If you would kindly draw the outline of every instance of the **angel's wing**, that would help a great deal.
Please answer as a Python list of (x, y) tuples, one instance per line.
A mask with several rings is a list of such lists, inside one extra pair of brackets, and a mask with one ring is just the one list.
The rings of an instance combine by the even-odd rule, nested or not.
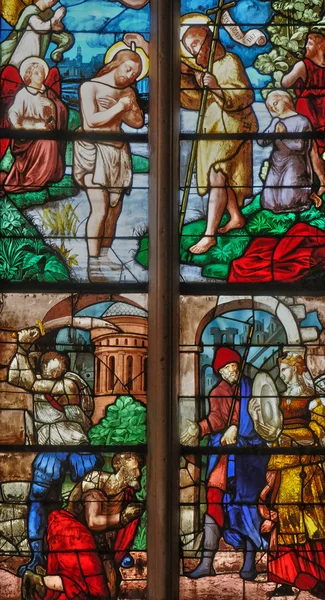
[(60, 73), (57, 67), (52, 67), (49, 71), (48, 75), (45, 81), (45, 86), (54, 91), (56, 95), (60, 98), (61, 96), (61, 80)]
[(23, 9), (27, 6), (32, 4), (34, 0), (6, 0), (0, 3), (0, 14), (2, 18), (6, 20), (9, 24), (13, 26), (17, 23), (19, 15)]
[[(0, 72), (0, 93), (2, 108), (2, 113), (0, 116), (0, 128), (8, 128), (7, 112), (13, 101), (16, 94), (22, 86), (22, 81), (18, 71), (13, 65), (8, 65)], [(2, 159), (9, 145), (10, 141), (9, 139), (0, 139), (0, 160)]]

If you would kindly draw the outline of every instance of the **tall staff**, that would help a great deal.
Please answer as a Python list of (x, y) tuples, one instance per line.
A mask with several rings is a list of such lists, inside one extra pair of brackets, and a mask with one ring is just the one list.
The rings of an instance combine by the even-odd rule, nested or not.
[(227, 421), (227, 428), (230, 427), (232, 420), (237, 399), (240, 390), (242, 378), (244, 374), (244, 370), (246, 365), (248, 356), (252, 341), (254, 330), (254, 312), (253, 315), (253, 321), (250, 325), (247, 341), (244, 354), (242, 361), (240, 370), (238, 378), (233, 396), (231, 405), (230, 410)]
[[(213, 35), (209, 55), (207, 70), (207, 72), (212, 72), (217, 44), (219, 40), (219, 28), (221, 21), (222, 12), (236, 5), (236, 1), (232, 1), (225, 4), (223, 0), (219, 0), (219, 4), (216, 8), (208, 10), (206, 14), (210, 17), (214, 14), (213, 29)], [(179, 232), (181, 233), (183, 228), (185, 216), (187, 208), (188, 200), (195, 162), (197, 154), (199, 140), (196, 138), (193, 142), (190, 157), (187, 173), (184, 192), (180, 212), (180, 217)], [(209, 90), (206, 86), (203, 90), (199, 112), (198, 124), (196, 132), (197, 136), (201, 135), (203, 131), (203, 124)]]

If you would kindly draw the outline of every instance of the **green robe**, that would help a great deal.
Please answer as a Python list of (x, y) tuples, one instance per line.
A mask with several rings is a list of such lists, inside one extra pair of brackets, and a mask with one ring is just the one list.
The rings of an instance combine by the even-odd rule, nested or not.
[[(10, 33), (8, 37), (0, 44), (0, 67), (10, 64), (10, 60), (19, 42), (26, 30), (31, 17), (35, 15), (39, 17), (44, 21), (48, 21), (53, 17), (54, 13), (53, 9), (48, 9), (41, 11), (36, 5), (30, 5), (23, 10), (20, 15), (14, 29)], [(64, 53), (72, 47), (74, 43), (74, 38), (72, 34), (65, 31), (58, 32), (52, 31), (41, 34), (41, 41), (40, 58), (45, 58), (49, 46), (51, 42), (55, 43), (57, 47), (51, 54), (51, 59), (55, 62), (61, 62)]]

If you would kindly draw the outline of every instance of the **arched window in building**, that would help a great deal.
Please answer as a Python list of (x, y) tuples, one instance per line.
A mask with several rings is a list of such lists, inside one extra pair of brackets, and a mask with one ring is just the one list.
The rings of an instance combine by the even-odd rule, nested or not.
[(130, 391), (133, 389), (133, 357), (128, 355), (126, 364), (127, 372), (127, 385)]
[(149, 358), (145, 357), (143, 363), (143, 371), (144, 375), (143, 379), (144, 385), (144, 391), (148, 390), (147, 389), (148, 376), (147, 375), (147, 367), (148, 359)]
[(114, 355), (109, 357), (108, 366), (108, 375), (107, 379), (108, 383), (108, 390), (112, 390), (114, 389), (115, 379), (115, 359)]
[(101, 368), (102, 364), (101, 363), (101, 359), (102, 358), (98, 357), (96, 363), (96, 393), (100, 393), (101, 389), (100, 390)]

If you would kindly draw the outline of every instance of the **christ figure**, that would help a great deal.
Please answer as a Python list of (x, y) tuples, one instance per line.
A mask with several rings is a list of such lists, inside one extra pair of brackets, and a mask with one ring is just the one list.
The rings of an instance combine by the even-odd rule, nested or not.
[[(125, 193), (129, 193), (132, 183), (132, 169), (130, 148), (126, 142), (109, 140), (95, 142), (83, 140), (75, 142), (73, 172), (76, 182), (86, 190), (91, 209), (87, 224), (87, 239), (89, 259), (88, 264), (88, 274), (90, 281), (104, 281), (104, 274), (101, 270), (99, 258), (103, 258), (101, 250), (110, 247), (114, 238), (117, 221), (122, 209), (122, 200)], [(122, 122), (133, 128), (141, 128), (144, 122), (143, 113), (138, 105), (133, 85), (142, 70), (142, 60), (137, 52), (130, 50), (120, 50), (110, 62), (101, 69), (93, 79), (82, 84), (80, 91), (80, 97), (83, 131), (90, 133), (120, 134)]]

